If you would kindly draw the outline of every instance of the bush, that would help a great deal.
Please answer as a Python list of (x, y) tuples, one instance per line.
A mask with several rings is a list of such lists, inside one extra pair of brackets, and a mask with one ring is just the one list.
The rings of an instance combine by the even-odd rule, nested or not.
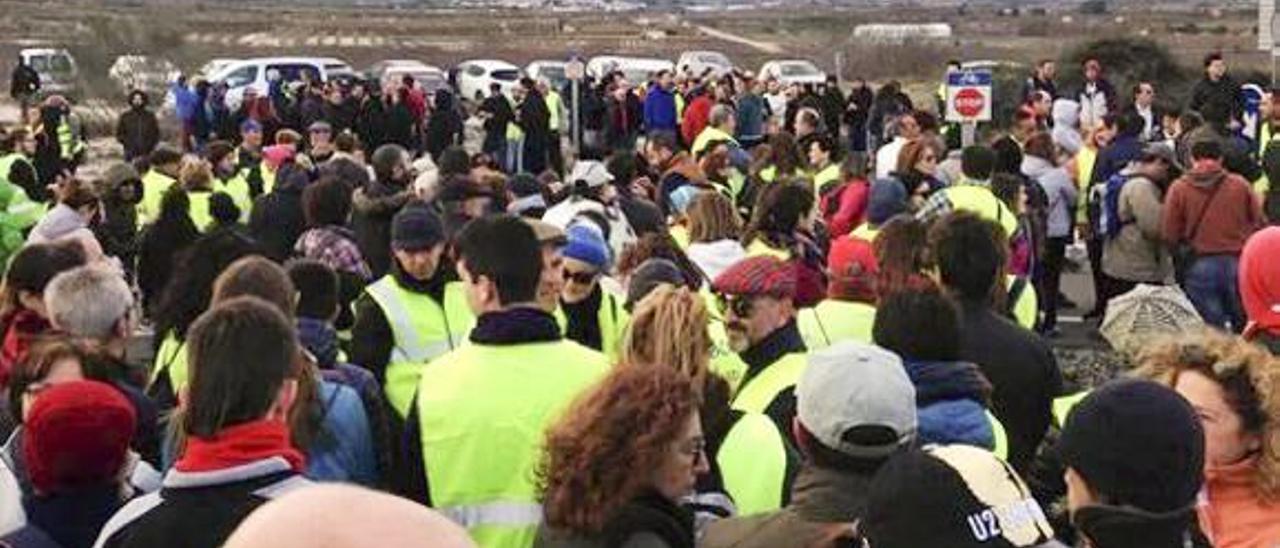
[(1085, 43), (1067, 52), (1059, 61), (1060, 70), (1059, 91), (1065, 94), (1079, 89), (1083, 81), (1082, 63), (1088, 59), (1096, 59), (1102, 64), (1104, 76), (1114, 85), (1122, 102), (1130, 99), (1129, 92), (1133, 85), (1140, 81), (1150, 81), (1156, 85), (1157, 93), (1164, 98), (1184, 98), (1197, 75), (1178, 64), (1168, 49), (1152, 40), (1144, 38), (1106, 38)]
[(1079, 7), (1079, 12), (1083, 14), (1098, 15), (1107, 13), (1108, 7), (1106, 0), (1087, 0), (1089, 1), (1082, 2)]

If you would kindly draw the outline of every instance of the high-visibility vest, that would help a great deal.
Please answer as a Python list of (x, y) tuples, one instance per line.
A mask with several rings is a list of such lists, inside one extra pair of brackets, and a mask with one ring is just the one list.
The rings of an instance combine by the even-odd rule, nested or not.
[(1273, 135), (1270, 122), (1265, 122), (1261, 124), (1260, 135), (1258, 142), (1258, 147), (1257, 156), (1260, 162), (1267, 147), (1270, 143), (1273, 137), (1280, 137), (1280, 133)]
[[(601, 335), (602, 346), (601, 351), (612, 359), (617, 358), (620, 354), (626, 328), (629, 323), (629, 315), (619, 301), (617, 296), (610, 292), (602, 290), (600, 306), (597, 312), (597, 319)], [(568, 319), (562, 308), (556, 308), (554, 315), (563, 333), (567, 329)]]
[(604, 355), (567, 340), (559, 341), (503, 346), (467, 344), (435, 360), (424, 369), (416, 397), (422, 452), (433, 507), (465, 528), (479, 546), (487, 548), (526, 548), (532, 545), (543, 514), (534, 480), (547, 427), (575, 398), (605, 375), (608, 367)]
[(430, 295), (411, 291), (400, 284), (393, 275), (389, 274), (365, 288), (366, 292), (380, 308), (393, 333), (394, 342), (389, 362), (386, 368), (384, 389), (388, 402), (402, 418), (407, 416), (414, 392), (423, 370), (429, 362), (461, 346), (475, 321), (461, 285), (455, 282), (446, 285), (442, 304), (435, 301)]
[[(1091, 186), (1091, 178), (1096, 162), (1098, 151), (1088, 146), (1082, 146), (1075, 157), (1076, 175), (1076, 182), (1078, 193), (1088, 196)], [(1088, 219), (1088, 199), (1082, 199), (1077, 202), (1076, 220), (1077, 224), (1085, 224)]]
[[(1038, 318), (1038, 295), (1033, 283), (1028, 279), (1012, 307), (1013, 315), (1018, 324), (1027, 329), (1034, 329)], [(1006, 277), (1006, 290), (1011, 289), (1018, 278), (1011, 275)]]
[(737, 141), (729, 134), (715, 127), (708, 125), (695, 139), (691, 147), (691, 152), (695, 157), (700, 155), (712, 142), (725, 141), (737, 146)]
[(766, 183), (771, 183), (775, 181), (777, 176), (777, 167), (771, 165), (762, 169), (759, 173), (760, 180)]
[(59, 144), (61, 151), (61, 158), (64, 160), (71, 160), (84, 150), (84, 143), (73, 131), (65, 116), (57, 128), (57, 135)]
[(186, 386), (189, 380), (189, 372), (185, 347), (185, 341), (179, 340), (174, 332), (170, 332), (165, 335), (156, 353), (150, 383), (154, 385), (162, 375), (167, 375), (170, 385), (175, 395)]
[(215, 180), (214, 186), (216, 191), (225, 193), (229, 195), (234, 203), (240, 211), (240, 218), (242, 222), (247, 222), (252, 208), (252, 199), (249, 185), (243, 173), (238, 173), (230, 178), (225, 180)]
[(807, 366), (807, 355), (803, 353), (792, 353), (784, 356), (766, 367), (754, 377), (746, 381), (740, 388), (733, 400), (732, 407), (745, 412), (764, 413), (777, 396), (787, 389), (795, 386)]
[(744, 413), (729, 429), (715, 456), (723, 488), (732, 498), (738, 515), (751, 515), (781, 509), (786, 492), (787, 460), (786, 440), (772, 420), (766, 415), (759, 413)]
[(175, 184), (176, 180), (152, 168), (145, 173), (141, 178), (143, 189), (143, 196), (137, 207), (137, 217), (139, 226), (147, 224), (158, 218), (164, 194)]
[(559, 94), (555, 91), (549, 89), (548, 93), (544, 97), (544, 101), (549, 112), (549, 130), (553, 132), (559, 131), (561, 127), (561, 121), (563, 106), (562, 100)]
[(1007, 460), (1008, 456), (1008, 438), (1006, 429), (998, 418), (988, 410), (985, 413), (992, 430), (994, 442), (994, 447), (992, 451), (996, 456), (1003, 460)]
[(674, 93), (674, 101), (676, 108), (676, 117), (677, 121), (683, 120), (683, 116), (686, 104), (683, 94), (679, 93)]
[(196, 191), (187, 191), (189, 202), (189, 216), (196, 228), (202, 232), (212, 225), (213, 219), (210, 209), (210, 204), (213, 193), (210, 191)]
[(1060, 397), (1054, 399), (1052, 405), (1052, 413), (1055, 424), (1060, 428), (1064, 427), (1068, 417), (1075, 407), (1088, 396), (1090, 392), (1086, 390), (1069, 395)]
[(708, 327), (708, 332), (712, 345), (709, 363), (709, 369), (727, 381), (731, 394), (735, 394), (748, 370), (748, 366), (730, 346), (726, 327), (722, 320), (712, 319)]
[(993, 221), (1001, 225), (1007, 236), (1013, 235), (1017, 228), (1017, 218), (1007, 205), (988, 188), (976, 185), (962, 184), (946, 188), (942, 190), (950, 200), (954, 210), (970, 211), (985, 219)]
[(791, 256), (790, 251), (774, 248), (761, 239), (756, 238), (746, 249), (746, 253), (747, 257), (767, 256), (772, 256), (784, 261), (789, 260)]
[(800, 310), (797, 314), (797, 323), (806, 346), (810, 350), (825, 348), (841, 341), (851, 340), (869, 344), (873, 342), (872, 333), (876, 312), (875, 306), (859, 302), (825, 299), (814, 307)]
[(44, 208), (38, 203), (30, 200), (24, 189), (6, 181), (0, 179), (0, 265), (7, 265), (9, 258), (25, 244), (24, 231), (36, 224), (44, 214)]
[(823, 188), (829, 184), (835, 183), (838, 184), (840, 180), (840, 166), (837, 164), (831, 164), (816, 173), (813, 177), (815, 196), (820, 196)]

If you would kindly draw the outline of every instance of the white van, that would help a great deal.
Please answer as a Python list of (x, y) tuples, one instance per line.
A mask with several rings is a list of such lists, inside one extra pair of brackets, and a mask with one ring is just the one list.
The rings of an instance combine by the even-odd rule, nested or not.
[(78, 77), (78, 67), (74, 59), (66, 49), (42, 48), (29, 48), (20, 50), (19, 55), (23, 63), (35, 70), (40, 80), (40, 89), (38, 93), (42, 97), (55, 94), (67, 96), (71, 96), (77, 91)]
[(459, 96), (465, 100), (479, 102), (490, 95), (490, 85), (495, 83), (500, 86), (502, 93), (510, 96), (513, 90), (519, 83), (521, 76), (520, 68), (506, 61), (490, 59), (482, 59), (465, 61), (453, 67), (450, 72)]
[(240, 60), (226, 64), (208, 78), (212, 82), (225, 82), (228, 88), (225, 102), (233, 110), (239, 108), (245, 90), (252, 87), (261, 95), (267, 95), (269, 84), (269, 75), (277, 74), (286, 82), (300, 81), (306, 78), (323, 82), (341, 78), (354, 78), (355, 73), (347, 62), (336, 58), (308, 57), (267, 57)]
[(674, 71), (675, 66), (671, 61), (662, 59), (615, 56), (598, 56), (591, 59), (586, 66), (587, 73), (598, 80), (608, 73), (616, 71), (622, 72), (626, 81), (634, 86), (642, 86), (646, 84), (652, 75), (664, 70)]
[(702, 77), (704, 73), (708, 74), (713, 78), (719, 78), (733, 71), (734, 66), (726, 55), (717, 51), (687, 51), (682, 54), (676, 63), (677, 69), (688, 74), (698, 77)]

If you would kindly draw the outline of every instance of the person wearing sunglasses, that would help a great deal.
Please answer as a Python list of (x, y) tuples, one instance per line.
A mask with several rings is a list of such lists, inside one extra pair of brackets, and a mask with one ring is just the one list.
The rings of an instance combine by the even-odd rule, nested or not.
[(804, 369), (807, 349), (796, 321), (796, 308), (793, 302), (797, 283), (796, 265), (771, 256), (748, 257), (738, 262), (715, 279), (713, 285), (731, 349), (740, 357), (746, 368), (738, 384), (733, 407), (746, 412), (764, 413), (770, 417), (782, 432), (788, 431), (795, 414), (795, 384)]
[(589, 221), (577, 221), (566, 230), (566, 244), (561, 250), (563, 279), (558, 317), (568, 339), (616, 357), (627, 320), (627, 315), (623, 305), (623, 299), (603, 289), (600, 282), (610, 266), (609, 248), (600, 230)]

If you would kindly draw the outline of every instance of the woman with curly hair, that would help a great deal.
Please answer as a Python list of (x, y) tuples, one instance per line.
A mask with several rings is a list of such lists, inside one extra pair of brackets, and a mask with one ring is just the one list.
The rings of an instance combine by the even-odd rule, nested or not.
[(708, 471), (701, 426), (698, 419), (699, 396), (692, 378), (671, 367), (617, 367), (593, 389), (582, 396), (548, 432), (538, 480), (545, 518), (533, 546), (543, 548), (616, 548), (694, 548), (694, 522), (692, 514), (678, 505), (681, 499), (693, 493), (697, 477)]
[(1151, 347), (1139, 356), (1140, 374), (1171, 386), (1192, 404), (1200, 418), (1205, 432), (1205, 482), (1198, 509), (1201, 530), (1217, 548), (1276, 546), (1280, 541), (1280, 368), (1280, 363), (1264, 349), (1237, 337), (1213, 331), (1207, 331), (1199, 335), (1169, 340)]

